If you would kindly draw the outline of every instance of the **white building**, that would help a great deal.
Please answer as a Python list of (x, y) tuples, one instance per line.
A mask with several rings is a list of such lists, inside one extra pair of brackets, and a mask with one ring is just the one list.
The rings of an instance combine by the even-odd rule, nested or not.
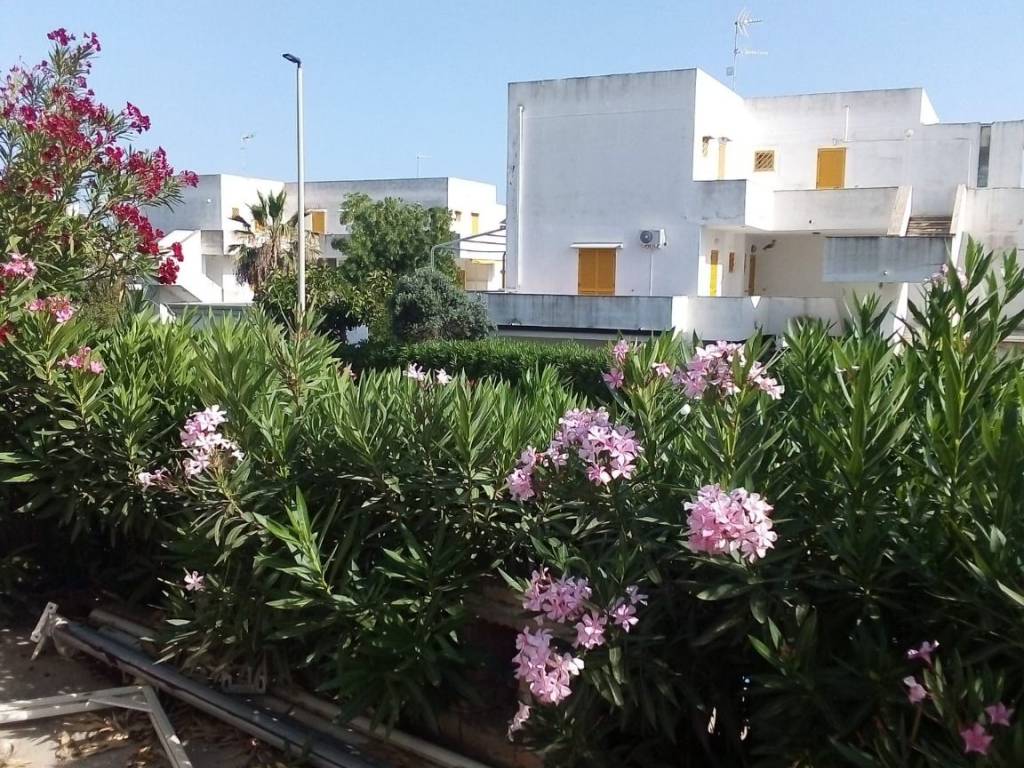
[[(164, 248), (181, 241), (184, 257), (176, 285), (159, 287), (157, 301), (165, 305), (204, 304), (243, 304), (252, 301), (251, 288), (235, 279), (235, 257), (228, 249), (239, 241), (237, 233), (242, 227), (232, 217), (250, 218), (248, 206), (256, 202), (258, 193), (287, 192), (291, 215), (295, 210), (297, 184), (276, 180), (217, 174), (200, 176), (198, 187), (183, 189), (183, 202), (171, 209), (159, 208), (148, 213), (153, 224), (167, 233), (162, 242)], [(306, 227), (321, 236), (321, 257), (335, 261), (343, 255), (332, 247), (332, 241), (349, 233), (340, 223), (340, 208), (347, 194), (361, 192), (378, 201), (390, 197), (429, 207), (446, 207), (452, 212), (452, 230), (462, 238), (501, 229), (505, 215), (505, 206), (497, 202), (495, 185), (455, 178), (419, 178), (378, 180), (306, 182), (305, 189)], [(460, 254), (459, 264), (468, 288), (480, 290), (501, 289), (504, 240), (500, 244), (472, 249)]]
[(942, 124), (921, 88), (745, 99), (699, 69), (511, 83), (508, 92), (508, 245), (505, 293), (486, 294), (493, 319), (506, 334), (584, 336), (674, 328), (706, 338), (745, 339), (756, 327), (778, 334), (795, 315), (840, 318), (844, 299), (856, 292), (879, 291), (900, 316), (915, 286), (933, 274), (951, 253), (959, 254), (969, 234), (993, 249), (1024, 244), (1024, 122)]

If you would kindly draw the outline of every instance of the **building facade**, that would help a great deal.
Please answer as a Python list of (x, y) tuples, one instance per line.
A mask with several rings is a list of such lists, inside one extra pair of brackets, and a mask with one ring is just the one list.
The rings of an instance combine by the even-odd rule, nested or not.
[(493, 317), (506, 334), (598, 336), (617, 331), (644, 332), (672, 327), (708, 338), (744, 339), (756, 328), (779, 334), (793, 316), (811, 315), (837, 321), (848, 297), (873, 291), (892, 303), (894, 321), (903, 315), (908, 297), (952, 255), (960, 255), (968, 235), (998, 249), (1024, 244), (1024, 121), (988, 123), (941, 123), (924, 90), (918, 88), (745, 99), (699, 69), (511, 83), (508, 92), (508, 247), (504, 293), (486, 295)]
[[(183, 201), (172, 209), (160, 208), (148, 213), (153, 224), (166, 232), (162, 245), (181, 242), (184, 257), (176, 285), (158, 287), (157, 302), (170, 306), (195, 304), (216, 305), (246, 304), (252, 301), (252, 290), (235, 278), (235, 258), (229, 248), (240, 242), (238, 232), (243, 228), (233, 217), (249, 218), (249, 205), (256, 202), (258, 193), (288, 193), (288, 215), (295, 214), (296, 183), (215, 173), (200, 176), (197, 187), (183, 189)], [(495, 185), (455, 178), (417, 178), (376, 180), (306, 182), (305, 189), (306, 228), (320, 237), (320, 254), (323, 259), (336, 262), (343, 255), (332, 246), (335, 240), (347, 236), (347, 227), (340, 224), (340, 209), (347, 194), (363, 193), (375, 200), (395, 198), (429, 207), (446, 207), (452, 212), (452, 229), (461, 239), (501, 229), (506, 208), (497, 202)], [(492, 247), (461, 250), (454, 245), (467, 288), (479, 290), (501, 289), (504, 240)]]

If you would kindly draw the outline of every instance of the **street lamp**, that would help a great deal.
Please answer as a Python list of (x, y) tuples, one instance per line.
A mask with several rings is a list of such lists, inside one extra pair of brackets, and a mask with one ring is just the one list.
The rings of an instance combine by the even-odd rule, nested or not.
[(301, 59), (291, 53), (284, 53), (283, 58), (296, 65), (296, 101), (297, 185), (298, 250), (297, 259), (297, 288), (298, 312), (300, 316), (304, 314), (306, 302), (305, 297), (305, 221), (304, 198), (304, 163), (303, 140), (303, 88), (302, 65)]

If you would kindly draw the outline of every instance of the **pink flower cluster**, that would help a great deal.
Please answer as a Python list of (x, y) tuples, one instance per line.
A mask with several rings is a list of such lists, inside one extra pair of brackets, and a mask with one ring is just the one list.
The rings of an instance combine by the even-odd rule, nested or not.
[(416, 363), (410, 363), (404, 373), (404, 376), (418, 382), (424, 387), (428, 386), (435, 381), (440, 385), (447, 385), (452, 381), (453, 377), (442, 368), (434, 372), (424, 369)]
[(636, 470), (636, 461), (643, 449), (633, 431), (622, 425), (613, 425), (605, 408), (600, 409), (570, 410), (559, 420), (559, 426), (547, 449), (540, 453), (530, 446), (522, 453), (517, 468), (506, 478), (510, 494), (514, 500), (526, 500), (536, 496), (535, 475), (538, 467), (561, 468), (567, 465), (571, 456), (576, 456), (583, 462), (587, 480), (598, 486), (606, 485), (617, 479), (630, 479)]
[(170, 487), (171, 479), (167, 468), (159, 468), (152, 472), (144, 471), (139, 472), (136, 477), (136, 481), (144, 490), (153, 487), (162, 488), (166, 489)]
[[(37, 268), (32, 260), (20, 253), (13, 252), (8, 254), (8, 261), (0, 265), (0, 279), (5, 280), (17, 281), (22, 280), (30, 280), (34, 278), (37, 272)], [(2, 284), (0, 281), (0, 293), (3, 289)]]
[(218, 427), (227, 421), (227, 416), (216, 404), (203, 410), (193, 413), (186, 422), (180, 434), (181, 445), (189, 451), (191, 457), (185, 461), (183, 467), (185, 475), (190, 477), (198, 475), (209, 468), (214, 457), (221, 452), (226, 452), (239, 461), (244, 458), (244, 454), (234, 442), (226, 438), (218, 431)]
[(31, 312), (46, 312), (55, 320), (57, 324), (64, 324), (75, 314), (76, 309), (66, 296), (51, 296), (53, 297), (37, 298), (29, 303), (27, 309)]
[(941, 268), (928, 279), (927, 284), (935, 286), (957, 282), (962, 285), (966, 285), (967, 281), (967, 273), (962, 269), (950, 269), (949, 264), (943, 264)]
[[(523, 607), (540, 615), (535, 618), (539, 628), (532, 630), (528, 625), (517, 636), (516, 645), (518, 652), (513, 659), (516, 678), (526, 683), (532, 696), (541, 704), (556, 705), (572, 694), (571, 680), (584, 669), (584, 660), (579, 656), (560, 651), (553, 644), (553, 632), (543, 627), (545, 620), (565, 625), (575, 623), (576, 636), (571, 643), (574, 649), (583, 652), (605, 645), (609, 623), (628, 633), (637, 623), (636, 606), (646, 604), (647, 596), (640, 593), (636, 586), (627, 587), (626, 596), (614, 601), (607, 611), (591, 602), (592, 590), (587, 579), (570, 577), (552, 578), (546, 568), (534, 572), (523, 596)], [(530, 714), (530, 706), (521, 703), (509, 726), (509, 737), (523, 726)]]
[[(986, 756), (994, 739), (987, 729), (996, 726), (1010, 727), (1014, 710), (1001, 702), (996, 702), (984, 708), (985, 718), (979, 718), (971, 725), (963, 728), (958, 732), (964, 743), (964, 754), (974, 753)], [(906, 655), (909, 660), (919, 660), (924, 662), (928, 667), (932, 667), (932, 655), (939, 647), (939, 642), (924, 641), (916, 648), (907, 649)], [(902, 681), (907, 688), (907, 697), (911, 704), (919, 704), (931, 694), (914, 676), (906, 676)]]
[(689, 512), (687, 522), (689, 530), (688, 545), (692, 551), (714, 555), (739, 553), (750, 562), (764, 557), (777, 538), (770, 515), (774, 509), (758, 493), (750, 493), (741, 487), (727, 493), (717, 484), (700, 487), (695, 500), (683, 506)]
[(58, 366), (68, 369), (79, 370), (96, 375), (101, 374), (105, 371), (105, 367), (101, 361), (93, 356), (93, 352), (91, 348), (87, 346), (82, 346), (74, 353), (65, 357), (58, 361)]
[[(688, 397), (699, 398), (709, 391), (725, 396), (736, 394), (741, 390), (735, 379), (734, 365), (744, 366), (746, 362), (743, 345), (721, 342), (697, 348), (694, 355), (684, 368), (677, 368), (672, 375), (673, 382), (682, 389)], [(755, 361), (751, 365), (747, 374), (747, 382), (766, 393), (773, 399), (780, 400), (785, 388), (777, 380), (767, 375), (767, 370), (763, 364)]]
[[(613, 365), (609, 371), (601, 376), (608, 388), (614, 390), (622, 389), (625, 383), (625, 375), (623, 368), (633, 347), (624, 340), (620, 339), (614, 346), (612, 350)], [(650, 370), (656, 378), (669, 379), (672, 375), (672, 368), (666, 363), (657, 361), (650, 364)]]

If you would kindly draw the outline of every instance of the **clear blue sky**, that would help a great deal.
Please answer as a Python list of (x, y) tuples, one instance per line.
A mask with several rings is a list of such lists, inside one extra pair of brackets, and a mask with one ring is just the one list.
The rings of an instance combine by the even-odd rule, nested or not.
[[(307, 0), (228, 2), (224, 0), (91, 0), (83, 1), (0, 0), (0, 66), (37, 61), (46, 51), (45, 32), (57, 26), (97, 32), (105, 45), (92, 80), (100, 98), (112, 106), (131, 100), (152, 116), (153, 128), (143, 141), (164, 146), (175, 166), (208, 173), (221, 171), (288, 179), (294, 177), (293, 68), (279, 57), (286, 50), (302, 56), (306, 69), (307, 177), (313, 179), (414, 176), (417, 153), (431, 156), (422, 163), (423, 175), (451, 175), (490, 181), (503, 190), (505, 173), (506, 85), (509, 81), (699, 66), (723, 81), (731, 56), (733, 19), (744, 3), (721, 0)], [(748, 8), (766, 22), (755, 26), (747, 47), (768, 50), (769, 56), (741, 59), (738, 88), (745, 96), (924, 85), (943, 121), (1024, 119), (1024, 0), (748, 0)], [(240, 136), (256, 133), (242, 153)]]

